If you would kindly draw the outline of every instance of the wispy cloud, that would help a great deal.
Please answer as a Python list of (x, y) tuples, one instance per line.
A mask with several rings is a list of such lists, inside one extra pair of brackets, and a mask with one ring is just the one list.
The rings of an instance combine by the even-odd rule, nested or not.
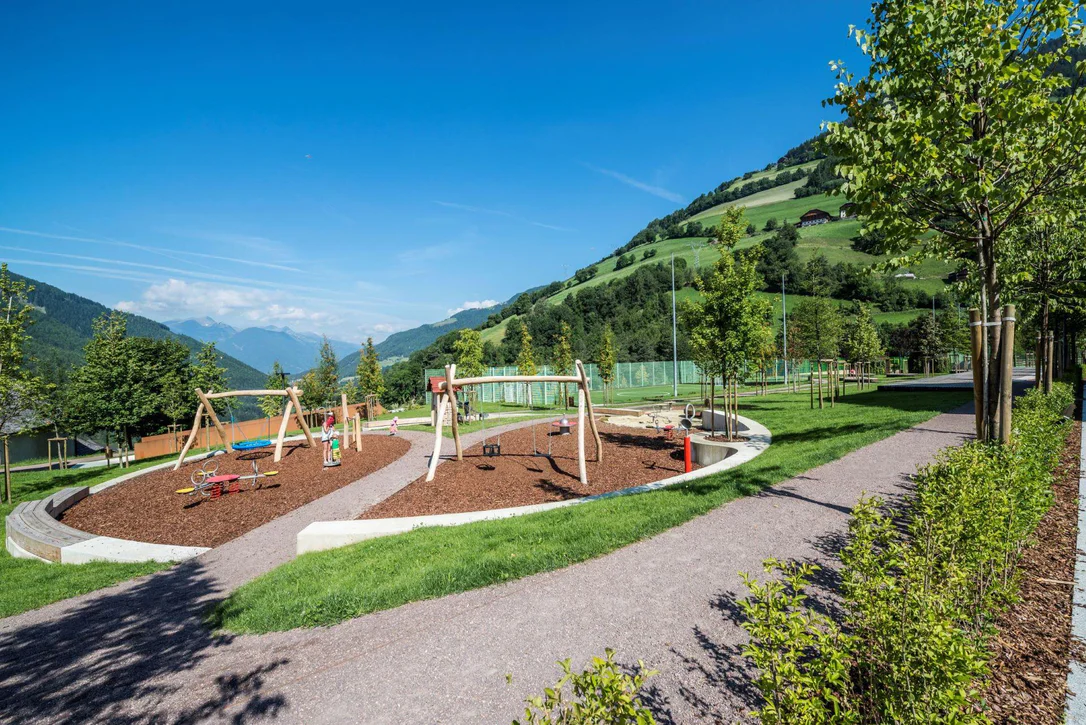
[(448, 316), (452, 316), (459, 312), (470, 309), (481, 309), (495, 306), (500, 303), (496, 300), (490, 299), (485, 300), (471, 301), (465, 301), (458, 307), (447, 311)]
[(684, 202), (684, 198), (679, 194), (663, 188), (643, 182), (616, 171), (600, 167), (587, 163), (582, 163), (585, 167), (595, 172), (615, 179), (627, 185), (653, 195), (676, 203), (680, 203)]
[(508, 218), (521, 223), (555, 231), (566, 232), (573, 232), (577, 230), (566, 227), (535, 221), (523, 217), (510, 212), (462, 204), (459, 203), (435, 200), (435, 204), (448, 208), (451, 208), (475, 213)]
[(446, 242), (402, 251), (397, 256), (400, 261), (411, 264), (417, 264), (435, 261), (449, 258), (462, 248), (461, 244), (454, 242)]

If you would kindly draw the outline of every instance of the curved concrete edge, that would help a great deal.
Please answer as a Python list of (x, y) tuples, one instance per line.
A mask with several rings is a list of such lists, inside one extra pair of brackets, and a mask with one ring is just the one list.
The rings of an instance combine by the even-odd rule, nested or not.
[(104, 536), (99, 536), (61, 548), (61, 564), (81, 564), (96, 561), (105, 561), (121, 563), (130, 563), (153, 562), (170, 563), (184, 561), (200, 555), (210, 550), (206, 547), (193, 547), (147, 543)]
[(54, 563), (46, 559), (24, 549), (8, 535), (5, 543), (6, 549), (11, 556), (15, 558), (36, 560), (46, 563)]
[(404, 533), (425, 526), (454, 526), (483, 521), (496, 520), (546, 511), (604, 499), (643, 493), (706, 477), (739, 466), (759, 455), (771, 445), (772, 436), (769, 430), (755, 421), (739, 416), (748, 440), (734, 444), (738, 449), (736, 453), (721, 461), (694, 471), (647, 484), (581, 498), (518, 507), (440, 515), (364, 520), (313, 522), (297, 534), (297, 555), (351, 545), (365, 540)]
[[(1076, 546), (1075, 579), (1072, 597), (1073, 609), (1072, 614), (1071, 633), (1072, 639), (1080, 642), (1086, 642), (1086, 508), (1083, 503), (1086, 499), (1086, 434), (1081, 438), (1078, 513), (1078, 528)], [(1086, 664), (1072, 655), (1067, 680), (1068, 697), (1067, 695), (1065, 718), (1067, 723), (1086, 723)], [(1082, 407), (1082, 427), (1086, 430), (1086, 401)], [(1082, 391), (1086, 396), (1086, 385)]]

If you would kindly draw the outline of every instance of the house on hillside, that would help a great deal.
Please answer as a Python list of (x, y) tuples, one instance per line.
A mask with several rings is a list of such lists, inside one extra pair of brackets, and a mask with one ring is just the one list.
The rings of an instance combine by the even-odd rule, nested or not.
[(839, 220), (853, 219), (857, 217), (856, 206), (853, 202), (847, 202), (839, 207)]
[[(25, 414), (10, 422), (0, 430), (0, 436), (8, 436), (8, 444), (9, 460), (13, 465), (27, 460), (46, 458), (49, 453), (49, 439), (55, 436), (51, 421), (41, 421), (39, 426), (28, 425), (31, 415)], [(78, 454), (76, 440), (69, 438), (65, 443), (67, 454), (70, 458)], [(53, 445), (54, 455), (57, 447)]]
[(801, 216), (797, 227), (806, 227), (831, 222), (832, 216), (827, 212), (818, 208), (807, 211)]

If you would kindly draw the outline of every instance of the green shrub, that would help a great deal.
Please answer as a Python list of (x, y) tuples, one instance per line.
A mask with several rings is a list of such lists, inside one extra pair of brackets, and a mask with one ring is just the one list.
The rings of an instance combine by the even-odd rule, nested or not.
[[(623, 672), (614, 661), (614, 651), (609, 648), (605, 650), (605, 658), (594, 657), (589, 667), (580, 673), (572, 672), (570, 659), (558, 662), (564, 673), (554, 687), (545, 688), (544, 695), (528, 698), (523, 725), (653, 725), (655, 721), (650, 710), (640, 701), (640, 691), (647, 679), (657, 674), (655, 670), (646, 670), (643, 663), (639, 660), (637, 670), (633, 675)], [(567, 684), (571, 686), (574, 698), (567, 701), (565, 690)], [(521, 725), (522, 721), (515, 720), (512, 725)]]
[(1034, 390), (1016, 401), (1012, 442), (1005, 446), (976, 442), (943, 451), (916, 476), (916, 489), (900, 516), (888, 511), (879, 498), (862, 499), (852, 512), (846, 545), (841, 554), (842, 617), (839, 624), (811, 611), (805, 594), (813, 567), (767, 561), (766, 572), (779, 572), (782, 581), (759, 582), (743, 574), (750, 596), (742, 605), (751, 639), (744, 652), (760, 671), (756, 681), (765, 701), (757, 714), (764, 723), (885, 722), (966, 723), (987, 722), (979, 707), (978, 680), (985, 675), (994, 619), (1018, 595), (1018, 561), (1052, 500), (1051, 483), (1069, 423), (1061, 413), (1073, 401), (1070, 387), (1058, 384), (1049, 395)]

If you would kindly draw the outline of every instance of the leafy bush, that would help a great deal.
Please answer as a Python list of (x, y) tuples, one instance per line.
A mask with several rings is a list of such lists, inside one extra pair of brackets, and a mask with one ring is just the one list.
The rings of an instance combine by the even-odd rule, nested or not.
[(1057, 384), (1049, 395), (1033, 390), (1016, 401), (1012, 442), (1005, 446), (976, 442), (945, 450), (917, 474), (916, 490), (899, 519), (878, 498), (862, 499), (850, 518), (847, 544), (841, 554), (842, 615), (840, 624), (810, 610), (805, 593), (815, 567), (766, 561), (766, 572), (779, 572), (782, 580), (762, 583), (743, 575), (751, 595), (742, 604), (751, 641), (744, 652), (760, 670), (756, 681), (765, 701), (758, 714), (764, 723), (887, 722), (986, 723), (978, 704), (977, 680), (985, 674), (994, 619), (1018, 594), (1018, 560), (1052, 500), (1051, 481), (1069, 424), (1061, 414), (1073, 398), (1069, 386)]
[(650, 249), (647, 249), (643, 251), (642, 259), (645, 260), (652, 258), (656, 256), (658, 250), (654, 248)]
[(635, 257), (633, 253), (618, 256), (614, 269), (619, 270), (631, 266), (635, 261)]
[[(544, 695), (528, 698), (523, 725), (652, 725), (656, 722), (650, 710), (641, 703), (639, 693), (647, 679), (655, 675), (656, 671), (645, 669), (643, 662), (639, 661), (636, 674), (625, 674), (614, 661), (614, 650), (607, 648), (604, 658), (594, 657), (589, 667), (580, 673), (572, 672), (570, 659), (558, 662), (564, 673), (554, 687), (545, 688)], [(575, 699), (566, 700), (565, 685), (570, 685)], [(516, 719), (512, 725), (521, 725), (522, 721)]]

